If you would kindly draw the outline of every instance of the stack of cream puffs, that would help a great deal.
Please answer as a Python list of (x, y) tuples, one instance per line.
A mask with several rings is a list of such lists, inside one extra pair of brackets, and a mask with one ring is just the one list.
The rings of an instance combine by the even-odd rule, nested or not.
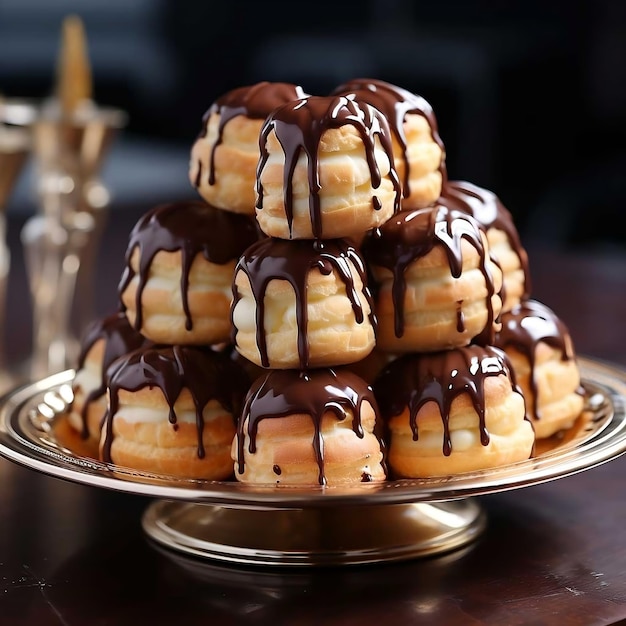
[(510, 213), (494, 193), (466, 181), (448, 179), (445, 148), (433, 109), (425, 99), (389, 82), (365, 78), (346, 81), (327, 95), (312, 95), (291, 83), (263, 82), (226, 92), (208, 107), (190, 152), (189, 179), (200, 199), (159, 205), (144, 214), (131, 231), (119, 288), (119, 312), (95, 323), (86, 337), (76, 373), (70, 424), (84, 438), (98, 442), (100, 459), (119, 466), (176, 477), (280, 485), (339, 485), (399, 478), (435, 477), (494, 468), (530, 458), (538, 438), (547, 438), (571, 426), (582, 411), (584, 398), (573, 342), (564, 323), (549, 308), (533, 299), (528, 260)]
[(387, 121), (380, 111), (367, 103), (339, 96), (305, 96), (276, 108), (267, 118), (259, 134), (260, 155), (256, 183), (256, 219), (266, 237), (244, 251), (235, 270), (232, 315), (235, 345), (241, 354), (268, 371), (254, 382), (247, 396), (232, 449), (236, 480), (251, 483), (306, 484), (333, 485), (386, 479), (382, 442), (377, 435), (378, 408), (371, 387), (361, 377), (340, 367), (364, 359), (375, 347), (375, 320), (364, 261), (354, 242), (361, 240), (366, 232), (388, 220), (398, 209), (401, 187), (393, 159), (393, 147)]

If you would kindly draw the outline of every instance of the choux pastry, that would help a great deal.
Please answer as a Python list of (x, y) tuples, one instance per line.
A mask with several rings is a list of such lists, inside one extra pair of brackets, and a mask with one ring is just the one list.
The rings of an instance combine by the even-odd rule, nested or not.
[(444, 145), (439, 135), (437, 121), (431, 105), (423, 98), (391, 83), (373, 79), (353, 79), (339, 86), (332, 93), (336, 95), (343, 95), (361, 102), (366, 102), (381, 111), (388, 121), (392, 137), (395, 166), (402, 185), (402, 209), (422, 208), (431, 205), (439, 196), (446, 178), (445, 150)]
[(371, 387), (351, 372), (323, 368), (302, 372), (291, 370), (273, 370), (255, 381), (248, 394), (232, 447), (232, 457), (235, 462), (235, 478), (241, 482), (292, 485), (333, 485), (384, 480), (386, 476), (381, 442), (375, 433), (377, 408)]
[(249, 380), (243, 369), (225, 355), (213, 350), (191, 346), (149, 346), (134, 351), (116, 360), (108, 370), (108, 407), (103, 424), (100, 445), (102, 461), (135, 470), (183, 478), (218, 480), (229, 478), (234, 474), (230, 451), (244, 397), (249, 388)]
[(359, 103), (342, 96), (312, 96), (298, 100), (294, 100), (274, 110), (263, 125), (259, 139), (261, 155), (257, 173), (257, 193), (256, 216), (262, 231), (269, 236), (286, 239), (323, 239), (359, 237), (368, 230), (382, 224), (399, 208), (400, 184), (394, 165), (389, 125), (382, 113), (365, 102)]
[(388, 466), (390, 474), (395, 477), (414, 478), (444, 476), (497, 467), (529, 458), (533, 451), (535, 437), (532, 425), (526, 415), (524, 397), (515, 383), (506, 356), (496, 347), (471, 345), (434, 353), (406, 354), (393, 361), (382, 371), (373, 386), (387, 432)]
[(393, 353), (435, 351), (468, 345), (472, 341), (484, 344), (492, 343), (493, 334), (499, 327), (498, 319), (501, 309), (502, 272), (491, 257), (485, 233), (469, 214), (438, 204), (432, 207), (400, 212), (368, 236), (361, 249), (374, 278), (372, 286), (377, 320), (377, 348)]
[(364, 358), (375, 345), (374, 317), (362, 258), (353, 246), (345, 240), (300, 240), (288, 241), (267, 237), (247, 249), (238, 262), (234, 275), (232, 317), (235, 345), (244, 357), (263, 368), (282, 369), (305, 369), (346, 364)]
[(259, 157), (259, 134), (266, 117), (277, 107), (289, 101), (306, 96), (301, 87), (287, 83), (262, 81), (253, 85), (236, 88), (219, 97), (209, 108), (203, 117), (201, 132), (192, 147), (189, 174), (190, 181), (204, 199), (212, 205), (225, 210), (254, 215), (256, 198), (256, 170)]
[(259, 233), (253, 217), (221, 211), (202, 201), (164, 204), (154, 208), (142, 216), (131, 232), (126, 254), (126, 265), (118, 289), (122, 306), (134, 328), (155, 343), (203, 345), (228, 341), (231, 332), (230, 315), (233, 270), (242, 251), (258, 239)]
[(501, 267), (503, 274), (503, 283), (502, 294), (503, 302), (502, 311), (509, 311), (523, 300), (529, 297), (531, 290), (531, 282), (527, 252), (522, 245), (515, 223), (511, 214), (493, 192), (465, 181), (449, 181), (445, 185), (439, 202), (469, 212), (485, 229), (492, 257)]
[(572, 340), (567, 328), (560, 318), (546, 305), (535, 300), (527, 300), (501, 316), (502, 328), (496, 335), (494, 343), (507, 353), (517, 381), (525, 396), (528, 415), (532, 419), (537, 439), (543, 439), (571, 426), (584, 408), (584, 391), (581, 386), (580, 373)]

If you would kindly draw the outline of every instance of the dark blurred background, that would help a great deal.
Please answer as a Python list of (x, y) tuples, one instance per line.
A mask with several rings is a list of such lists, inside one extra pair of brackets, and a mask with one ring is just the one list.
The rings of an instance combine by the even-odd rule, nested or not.
[[(467, 180), (494, 190), (514, 215), (523, 238), (565, 246), (622, 245), (626, 237), (620, 216), (626, 208), (626, 1), (515, 0), (497, 3), (482, 0), (439, 0), (433, 3), (396, 0), (289, 2), (220, 2), (181, 0), (0, 0), (0, 92), (8, 96), (44, 97), (51, 92), (63, 16), (75, 12), (84, 19), (98, 102), (127, 109), (130, 122), (107, 163), (106, 175), (117, 203), (155, 202), (193, 194), (186, 176), (188, 151), (200, 127), (201, 115), (215, 98), (232, 88), (266, 79), (299, 83), (308, 93), (325, 94), (350, 77), (373, 77), (393, 82), (425, 97), (433, 105), (446, 147), (450, 178)], [(9, 210), (22, 210), (33, 201), (26, 182), (14, 193)]]

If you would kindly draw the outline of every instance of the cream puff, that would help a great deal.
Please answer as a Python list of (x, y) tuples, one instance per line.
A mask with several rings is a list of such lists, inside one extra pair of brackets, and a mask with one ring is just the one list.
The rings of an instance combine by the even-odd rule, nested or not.
[(503, 283), (502, 294), (503, 302), (502, 311), (508, 311), (530, 296), (531, 282), (527, 252), (522, 245), (515, 223), (511, 214), (493, 192), (465, 181), (449, 181), (444, 186), (439, 202), (469, 212), (485, 229), (493, 259), (501, 266), (503, 274)]
[(74, 377), (72, 381), (73, 400), (69, 408), (68, 417), (69, 424), (85, 439), (90, 439), (97, 443), (100, 439), (101, 425), (107, 408), (106, 387), (106, 371), (113, 361), (141, 346), (146, 342), (145, 338), (133, 329), (124, 313), (118, 312), (96, 320), (89, 325), (81, 342), (81, 348)]
[(501, 315), (502, 328), (496, 335), (494, 343), (506, 352), (514, 370), (517, 381), (526, 399), (527, 411), (533, 422), (537, 438), (543, 439), (571, 426), (582, 412), (584, 403), (584, 390), (581, 386), (580, 372), (571, 336), (568, 329), (561, 319), (545, 304), (530, 299), (523, 302), (510, 311)]
[(148, 346), (134, 351), (116, 360), (107, 371), (108, 407), (103, 424), (99, 454), (104, 462), (140, 471), (181, 478), (219, 480), (232, 477), (233, 469), (230, 450), (242, 404), (249, 387), (249, 380), (243, 369), (225, 355), (210, 349), (191, 346)]
[(388, 121), (392, 136), (395, 167), (399, 175), (402, 186), (402, 209), (422, 208), (431, 205), (439, 196), (446, 178), (445, 148), (439, 134), (437, 121), (431, 105), (422, 97), (385, 81), (373, 79), (353, 79), (339, 86), (333, 91), (333, 95), (343, 95), (371, 105), (381, 111)]
[(399, 212), (381, 227), (370, 233), (364, 242), (361, 250), (374, 278), (372, 286), (377, 320), (377, 348), (392, 353), (435, 351), (468, 345), (472, 341), (483, 344), (491, 343), (494, 333), (499, 327), (498, 319), (501, 309), (502, 272), (491, 256), (486, 235), (477, 222), (467, 213), (437, 204), (433, 207)]
[(259, 157), (259, 134), (266, 117), (277, 107), (291, 100), (306, 96), (301, 87), (288, 83), (262, 81), (253, 85), (236, 88), (222, 95), (209, 108), (203, 117), (201, 132), (192, 147), (189, 174), (190, 181), (204, 199), (216, 207), (230, 211), (254, 215), (256, 198), (256, 170)]
[(230, 317), (233, 272), (237, 261), (244, 250), (259, 238), (259, 231), (253, 218), (220, 210), (203, 202), (178, 202), (157, 206), (141, 217), (131, 232), (126, 254), (126, 265), (118, 289), (122, 306), (133, 328), (155, 343), (204, 345), (228, 341), (231, 332)]
[(238, 350), (244, 357), (263, 368), (282, 369), (305, 369), (345, 364), (363, 359), (375, 346), (375, 323), (363, 260), (354, 247), (346, 240), (300, 240), (288, 241), (267, 237), (248, 248), (240, 259), (234, 272), (232, 317), (234, 341)]
[(526, 415), (524, 397), (517, 386), (506, 356), (501, 350), (492, 346), (472, 345), (434, 353), (406, 354), (391, 362), (372, 385), (387, 432), (388, 469), (391, 475), (397, 478), (439, 477), (497, 467), (528, 459), (533, 451), (535, 436), (532, 425)]
[(357, 102), (342, 96), (310, 96), (284, 104), (271, 113), (262, 127), (259, 141), (261, 156), (258, 164), (256, 217), (263, 232), (272, 237), (287, 239), (322, 239), (359, 237), (368, 230), (383, 223), (399, 208), (400, 184), (395, 167), (389, 126), (383, 114), (365, 102)]
[(235, 478), (239, 481), (249, 483), (292, 485), (336, 485), (384, 480), (386, 476), (382, 443), (375, 433), (378, 411), (372, 388), (352, 372), (321, 368), (304, 372), (292, 370), (273, 370), (256, 380), (248, 393), (232, 448), (232, 457), (235, 462)]

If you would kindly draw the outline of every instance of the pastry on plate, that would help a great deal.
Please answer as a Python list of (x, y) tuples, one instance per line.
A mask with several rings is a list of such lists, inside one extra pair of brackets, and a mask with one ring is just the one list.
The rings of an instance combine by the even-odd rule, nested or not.
[(381, 112), (365, 102), (360, 103), (342, 96), (311, 96), (290, 102), (274, 110), (264, 123), (259, 139), (261, 155), (257, 173), (257, 193), (256, 216), (262, 231), (269, 236), (287, 239), (322, 239), (359, 237), (368, 230), (383, 223), (399, 208), (400, 184), (394, 165), (389, 125)]
[(374, 319), (363, 260), (352, 244), (343, 239), (320, 241), (265, 238), (248, 248), (240, 259), (234, 272), (232, 319), (237, 350), (247, 359), (264, 368), (281, 369), (304, 369), (345, 364), (363, 359), (373, 348), (375, 343)]
[(471, 345), (434, 353), (406, 354), (391, 362), (374, 382), (373, 387), (387, 433), (389, 474), (397, 478), (438, 477), (497, 467), (529, 458), (533, 451), (535, 436), (532, 425), (526, 414), (524, 397), (517, 386), (506, 355), (496, 347)]
[(99, 442), (101, 426), (107, 407), (106, 388), (106, 371), (113, 361), (139, 347), (145, 343), (145, 338), (133, 329), (124, 313), (118, 312), (93, 321), (88, 327), (81, 341), (81, 348), (76, 368), (76, 373), (72, 381), (73, 398), (68, 415), (69, 424), (84, 438)]
[(443, 183), (446, 179), (445, 148), (438, 132), (437, 120), (431, 106), (424, 98), (396, 85), (380, 80), (364, 78), (351, 80), (339, 86), (332, 93), (336, 95), (343, 95), (361, 102), (366, 102), (381, 111), (388, 121), (391, 132), (395, 165), (402, 185), (402, 209), (422, 208), (431, 205), (440, 195)]
[(201, 201), (188, 201), (159, 205), (142, 216), (131, 232), (126, 254), (125, 267), (118, 289), (123, 308), (134, 328), (155, 343), (204, 345), (228, 341), (230, 334), (230, 312), (233, 271), (240, 254), (260, 236), (253, 217), (220, 210)]
[(561, 319), (546, 305), (536, 300), (528, 299), (501, 316), (502, 328), (496, 335), (495, 344), (505, 351), (509, 358), (517, 379), (526, 399), (527, 411), (533, 422), (537, 438), (543, 439), (571, 426), (582, 412), (584, 403), (584, 391), (581, 386), (580, 372), (572, 339), (568, 329)]
[(384, 480), (386, 476), (382, 443), (376, 434), (377, 406), (371, 387), (352, 372), (323, 368), (302, 372), (291, 370), (272, 370), (253, 383), (248, 394), (232, 447), (232, 457), (235, 462), (235, 476), (238, 481), (249, 483), (292, 485), (333, 485)]
[(243, 400), (249, 388), (249, 380), (245, 371), (226, 355), (210, 349), (192, 346), (147, 346), (118, 359), (110, 366), (107, 377), (108, 407), (103, 424), (100, 445), (100, 456), (104, 462), (139, 471), (181, 478), (217, 480), (231, 478), (233, 471), (230, 450)]
[(192, 147), (189, 174), (190, 181), (205, 200), (216, 207), (230, 211), (255, 215), (255, 200), (256, 170), (259, 157), (259, 134), (266, 117), (277, 107), (291, 100), (306, 96), (301, 87), (288, 83), (263, 81), (252, 85), (236, 88), (222, 95), (209, 108), (203, 117), (201, 132)]
[(437, 204), (432, 207), (400, 211), (382, 226), (369, 234), (360, 248), (374, 278), (372, 286), (377, 320), (377, 348), (392, 353), (435, 351), (467, 345), (472, 341), (483, 344), (491, 343), (494, 331), (499, 328), (498, 319), (501, 309), (502, 272), (491, 256), (486, 235), (476, 220), (465, 212)]

